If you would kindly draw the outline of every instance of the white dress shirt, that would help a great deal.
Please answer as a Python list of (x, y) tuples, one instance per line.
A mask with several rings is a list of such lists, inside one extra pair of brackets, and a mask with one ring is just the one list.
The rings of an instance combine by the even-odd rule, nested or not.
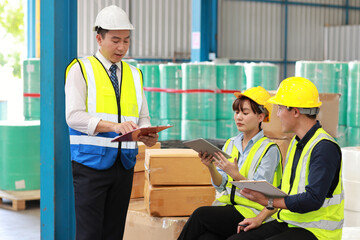
[[(98, 134), (95, 130), (98, 124), (101, 119), (93, 116), (86, 111), (86, 100), (87, 96), (86, 92), (86, 83), (81, 71), (80, 66), (77, 62), (71, 68), (68, 73), (66, 80), (65, 89), (66, 113), (66, 119), (68, 126), (76, 130), (84, 133), (90, 135), (94, 135)], [(138, 127), (146, 127), (151, 125), (150, 120), (147, 102), (143, 91), (143, 99), (139, 118)], [(100, 61), (103, 65), (110, 76), (110, 69), (112, 63), (103, 56), (98, 49), (95, 55)], [(116, 63), (118, 67), (116, 72), (119, 82), (119, 87), (121, 83), (121, 62)]]

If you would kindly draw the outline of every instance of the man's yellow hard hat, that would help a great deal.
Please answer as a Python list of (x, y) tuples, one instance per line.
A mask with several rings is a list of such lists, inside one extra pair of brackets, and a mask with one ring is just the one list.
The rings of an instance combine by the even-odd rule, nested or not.
[(242, 96), (248, 97), (259, 105), (263, 106), (267, 110), (269, 114), (263, 121), (264, 122), (269, 122), (270, 120), (271, 115), (273, 107), (272, 108), (272, 104), (268, 103), (268, 100), (271, 96), (263, 87), (259, 86), (257, 87), (253, 87), (248, 89), (243, 92), (235, 92), (234, 95), (238, 98), (240, 98)]
[(317, 89), (315, 85), (309, 80), (305, 78), (299, 77), (289, 77), (282, 81), (277, 91), (275, 96), (270, 98), (268, 102), (273, 104), (282, 105), (287, 107), (310, 108), (316, 108), (320, 107), (322, 103), (320, 102), (319, 98), (319, 94)]

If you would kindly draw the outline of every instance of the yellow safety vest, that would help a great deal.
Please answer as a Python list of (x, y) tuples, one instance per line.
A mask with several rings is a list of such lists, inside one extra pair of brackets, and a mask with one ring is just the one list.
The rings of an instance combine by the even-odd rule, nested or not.
[[(121, 69), (122, 71), (120, 93), (120, 105), (118, 105), (114, 89), (108, 74), (101, 62), (94, 56), (81, 59), (74, 59), (68, 66), (66, 70), (66, 78), (70, 69), (75, 63), (79, 63), (85, 81), (87, 86), (86, 111), (92, 115), (107, 121), (118, 122), (132, 121), (137, 124), (139, 119), (140, 112), (142, 104), (142, 75), (140, 70), (122, 61), (122, 65)], [(114, 132), (110, 132), (100, 133), (95, 136), (91, 136), (69, 128), (71, 157), (75, 161), (95, 169), (109, 169), (114, 163), (118, 153), (118, 142), (111, 143), (111, 139), (119, 135)], [(121, 153), (120, 157), (123, 164), (126, 169), (130, 169), (135, 165), (137, 152), (137, 146), (136, 142), (121, 142)]]
[[(319, 239), (327, 239), (340, 240), (342, 236), (342, 229), (344, 218), (344, 196), (341, 177), (341, 169), (340, 167), (339, 180), (331, 198), (326, 198), (322, 206), (319, 210), (313, 211), (306, 213), (300, 213), (292, 212), (286, 209), (281, 209), (278, 213), (279, 221), (283, 221), (289, 224), (289, 227), (299, 227), (304, 228), (310, 231)], [(305, 187), (308, 183), (309, 165), (312, 151), (317, 144), (318, 143), (323, 140), (329, 140), (337, 144), (332, 137), (321, 128), (319, 128), (314, 135), (305, 146), (299, 159), (292, 188), (290, 194), (290, 181), (293, 162), (297, 142), (294, 136), (291, 142), (287, 154), (284, 172), (282, 180), (281, 189), (290, 195), (300, 194), (306, 191)]]
[[(234, 187), (230, 182), (234, 180), (227, 174), (228, 180), (226, 186), (226, 190), (222, 192), (220, 197), (216, 199), (213, 205), (217, 206), (222, 205), (233, 205), (231, 198), (232, 191), (234, 196), (233, 201), (237, 205), (234, 205), (237, 210), (246, 218), (251, 218), (257, 216), (261, 211), (265, 207), (244, 197), (240, 194), (239, 189)], [(271, 146), (276, 144), (265, 137), (263, 137), (256, 142), (251, 149), (240, 170), (240, 174), (249, 179), (252, 179), (263, 157)], [(225, 144), (224, 148), (226, 153), (230, 154), (233, 158), (229, 159), (230, 163), (234, 161), (234, 158), (238, 158), (238, 150), (234, 144), (234, 138), (229, 138)], [(282, 174), (281, 155), (279, 149), (280, 158), (279, 163), (274, 174), (273, 185), (277, 187), (280, 183)]]

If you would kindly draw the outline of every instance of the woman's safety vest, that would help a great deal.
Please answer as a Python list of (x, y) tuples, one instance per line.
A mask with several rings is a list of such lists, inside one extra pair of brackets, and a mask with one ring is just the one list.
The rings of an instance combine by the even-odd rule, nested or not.
[[(306, 213), (298, 213), (283, 209), (279, 210), (278, 215), (279, 221), (283, 221), (289, 224), (289, 227), (299, 227), (304, 228), (310, 231), (319, 239), (335, 239), (340, 240), (342, 236), (342, 229), (344, 218), (344, 195), (341, 178), (341, 167), (340, 170), (338, 183), (333, 193), (331, 198), (326, 198), (320, 209)], [(308, 183), (309, 167), (311, 155), (314, 148), (321, 140), (329, 140), (337, 144), (332, 137), (321, 128), (319, 128), (314, 135), (305, 146), (301, 154), (296, 170), (293, 186), (290, 186), (291, 173), (297, 142), (294, 137), (292, 140), (288, 149), (281, 189), (290, 195), (300, 194), (306, 192), (305, 187)]]
[[(120, 101), (118, 104), (112, 83), (106, 70), (100, 61), (93, 56), (81, 59), (74, 59), (68, 66), (66, 70), (66, 76), (72, 66), (76, 63), (80, 64), (81, 70), (87, 86), (86, 111), (90, 114), (103, 120), (118, 123), (128, 121), (132, 121), (137, 124), (139, 119), (140, 112), (142, 104), (142, 74), (138, 69), (122, 61), (121, 74)], [(126, 169), (131, 169), (135, 164), (138, 151), (136, 142), (121, 142), (121, 151), (119, 148), (119, 142), (111, 142), (111, 139), (119, 135), (114, 132), (105, 132), (92, 136), (82, 133), (69, 127), (71, 159), (92, 168), (101, 170), (110, 168), (114, 164), (119, 150), (121, 161)]]
[[(222, 192), (220, 197), (216, 199), (213, 205), (217, 206), (226, 205), (234, 205), (237, 210), (246, 218), (251, 218), (257, 216), (261, 211), (265, 207), (244, 197), (240, 194), (240, 190), (229, 182), (234, 181), (231, 176), (227, 175), (228, 179), (226, 185), (226, 190)], [(265, 137), (263, 137), (256, 142), (251, 149), (241, 168), (239, 172), (243, 176), (248, 179), (252, 179), (263, 157), (271, 146), (276, 144)], [(228, 161), (233, 162), (234, 158), (238, 158), (239, 151), (234, 144), (234, 137), (227, 140), (224, 148), (225, 152), (231, 155), (233, 157)], [(279, 186), (281, 179), (282, 173), (281, 156), (279, 162), (279, 163), (274, 174), (273, 183), (274, 186)]]

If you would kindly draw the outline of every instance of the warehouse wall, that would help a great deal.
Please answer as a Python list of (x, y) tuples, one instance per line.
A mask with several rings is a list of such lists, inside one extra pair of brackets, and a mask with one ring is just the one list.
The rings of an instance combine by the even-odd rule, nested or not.
[(128, 56), (139, 59), (157, 60), (161, 59), (171, 61), (174, 57), (182, 59), (182, 58), (189, 59), (191, 46), (190, 44), (191, 30), (191, 0), (111, 0), (97, 0), (99, 1), (78, 0), (78, 24), (79, 28), (78, 35), (78, 52), (79, 56), (84, 56), (95, 53), (97, 49), (97, 44), (95, 40), (95, 34), (92, 29), (97, 13), (106, 6), (113, 4), (121, 7), (128, 13), (130, 20), (136, 29), (131, 32), (132, 41)]
[[(280, 65), (284, 66), (283, 61), (287, 61), (286, 68), (287, 76), (293, 75), (295, 71), (294, 62), (300, 60), (325, 60), (325, 56), (330, 56), (324, 52), (326, 26), (351, 24), (360, 24), (360, 10), (348, 10), (344, 7), (345, 1), (341, 0), (289, 0), (287, 6), (279, 1), (223, 0), (219, 0), (219, 17), (218, 56), (222, 58), (229, 58), (233, 61), (272, 61)], [(360, 7), (360, 1), (350, 0), (348, 6), (355, 7)], [(284, 68), (280, 68), (280, 77), (282, 78), (284, 74)], [(320, 4), (333, 5), (331, 6), (320, 6)]]
[[(360, 0), (349, 0), (347, 8), (345, 0), (290, 0), (286, 1), (234, 0), (218, 0), (218, 49), (217, 58), (230, 58), (231, 62), (270, 61), (280, 67), (280, 78), (295, 74), (295, 61), (302, 60), (346, 60), (350, 58), (336, 57), (333, 52), (344, 54), (341, 47), (347, 47), (337, 43), (335, 37), (339, 34), (336, 27), (330, 28), (329, 26), (351, 25), (360, 24)], [(128, 56), (143, 61), (170, 61), (174, 58), (182, 60), (189, 60), (191, 51), (191, 18), (192, 0), (100, 0), (94, 1), (78, 0), (78, 56), (93, 54), (96, 50), (95, 34), (92, 29), (97, 12), (104, 7), (111, 4), (115, 4), (121, 7), (130, 15), (130, 19), (136, 29), (132, 33), (132, 42)], [(354, 35), (350, 29), (345, 31), (348, 37), (344, 41), (349, 41)], [(348, 54), (355, 54), (350, 50)], [(358, 9), (350, 9), (354, 7)]]

